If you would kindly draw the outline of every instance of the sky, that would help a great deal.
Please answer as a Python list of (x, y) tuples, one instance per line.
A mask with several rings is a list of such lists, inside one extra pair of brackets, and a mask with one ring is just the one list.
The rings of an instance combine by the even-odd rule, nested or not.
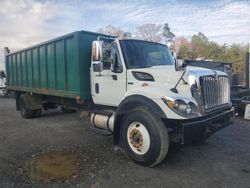
[(83, 0), (4, 0), (0, 0), (0, 70), (4, 60), (3, 47), (8, 46), (12, 51), (26, 47), (62, 35), (75, 31), (80, 30), (96, 31), (100, 28), (110, 24), (119, 27), (128, 32), (135, 32), (135, 28), (140, 25), (150, 23), (161, 24), (168, 23), (172, 31), (177, 36), (184, 36), (189, 38), (194, 34), (201, 32), (205, 34), (209, 39), (222, 44), (225, 43), (229, 44), (236, 43), (250, 43), (250, 0)]

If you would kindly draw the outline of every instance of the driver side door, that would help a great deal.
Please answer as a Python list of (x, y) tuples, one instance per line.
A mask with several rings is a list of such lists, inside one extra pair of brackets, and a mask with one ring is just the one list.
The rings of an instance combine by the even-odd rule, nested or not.
[[(103, 59), (102, 57), (103, 70), (100, 72), (94, 72), (92, 67), (91, 70), (91, 87), (92, 97), (95, 104), (113, 106), (118, 106), (122, 100), (125, 94), (126, 90), (126, 70), (123, 64), (122, 63), (120, 55), (118, 46), (115, 42), (109, 43), (107, 43), (103, 42), (102, 49)], [(93, 66), (93, 61), (92, 64)]]

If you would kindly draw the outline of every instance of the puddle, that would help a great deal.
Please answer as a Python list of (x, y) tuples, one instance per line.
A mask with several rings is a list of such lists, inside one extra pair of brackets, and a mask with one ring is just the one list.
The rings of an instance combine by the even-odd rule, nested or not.
[(31, 160), (25, 162), (24, 168), (27, 173), (27, 174), (31, 180), (36, 181), (45, 181), (43, 182), (52, 181), (64, 181), (69, 179), (79, 174), (79, 170), (80, 158), (79, 154), (71, 152), (65, 151), (52, 151), (50, 152), (41, 154), (32, 158)]

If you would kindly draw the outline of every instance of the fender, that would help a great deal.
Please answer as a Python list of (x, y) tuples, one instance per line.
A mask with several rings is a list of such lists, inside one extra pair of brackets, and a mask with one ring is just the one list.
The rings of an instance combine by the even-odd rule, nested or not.
[(146, 107), (153, 113), (157, 116), (161, 118), (166, 118), (166, 116), (162, 109), (151, 99), (141, 95), (132, 95), (127, 97), (119, 104), (119, 105), (116, 111), (116, 116), (119, 115), (126, 113), (130, 108), (135, 106), (142, 105)]
[(117, 109), (115, 114), (114, 135), (114, 144), (116, 145), (120, 145), (120, 126), (122, 122), (122, 115), (126, 113), (131, 109), (134, 107), (140, 106), (144, 106), (147, 108), (154, 114), (160, 118), (167, 118), (167, 117), (161, 108), (152, 100), (151, 99), (141, 95), (133, 95), (126, 97), (120, 104)]

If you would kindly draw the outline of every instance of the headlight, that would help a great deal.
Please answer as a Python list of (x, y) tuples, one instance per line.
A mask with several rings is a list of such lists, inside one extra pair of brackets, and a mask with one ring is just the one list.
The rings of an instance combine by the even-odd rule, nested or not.
[(166, 97), (162, 97), (163, 102), (171, 109), (178, 114), (185, 117), (199, 117), (200, 115), (199, 111), (197, 107), (192, 101), (188, 101), (188, 102), (181, 99), (174, 99)]

